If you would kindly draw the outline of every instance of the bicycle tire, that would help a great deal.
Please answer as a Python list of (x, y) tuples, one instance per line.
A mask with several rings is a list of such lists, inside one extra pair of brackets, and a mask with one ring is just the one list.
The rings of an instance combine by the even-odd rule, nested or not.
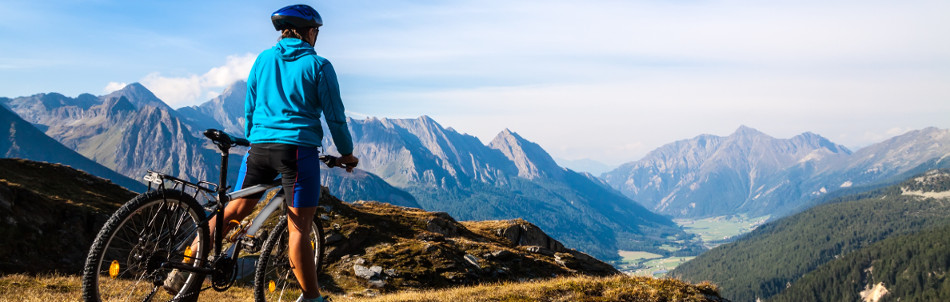
[[(285, 216), (280, 218), (279, 222), (270, 233), (262, 248), (255, 272), (254, 288), (255, 300), (259, 302), (268, 301), (295, 301), (299, 296), (301, 292), (296, 278), (291, 270), (287, 253), (288, 241), (287, 218)], [(314, 248), (314, 258), (318, 278), (322, 272), (322, 267), (325, 250), (324, 233), (322, 227), (315, 218), (312, 225), (311, 242)]]
[(205, 276), (199, 273), (179, 272), (185, 281), (180, 290), (173, 294), (166, 292), (161, 286), (173, 269), (162, 268), (162, 263), (174, 261), (184, 264), (186, 246), (190, 245), (196, 236), (199, 242), (197, 251), (192, 251), (191, 267), (199, 267), (203, 265), (210, 247), (210, 237), (204, 209), (189, 195), (177, 190), (157, 190), (141, 194), (126, 203), (110, 217), (98, 234), (91, 247), (85, 263), (82, 281), (83, 300), (88, 302), (97, 301), (167, 301), (196, 300)]

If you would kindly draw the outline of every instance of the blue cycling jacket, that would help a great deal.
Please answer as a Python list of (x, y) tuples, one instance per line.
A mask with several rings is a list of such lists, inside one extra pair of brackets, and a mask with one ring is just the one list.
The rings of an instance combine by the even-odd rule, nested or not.
[(312, 46), (301, 39), (283, 38), (272, 48), (264, 51), (258, 56), (248, 77), (245, 107), (245, 134), (250, 143), (280, 143), (311, 147), (320, 147), (323, 133), (320, 121), (321, 111), (324, 115), (334, 143), (341, 155), (352, 154), (353, 144), (347, 125), (335, 71), (328, 60), (317, 55)]

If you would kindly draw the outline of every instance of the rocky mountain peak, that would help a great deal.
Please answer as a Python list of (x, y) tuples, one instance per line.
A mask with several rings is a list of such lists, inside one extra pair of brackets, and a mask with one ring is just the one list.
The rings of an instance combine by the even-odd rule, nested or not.
[(68, 101), (67, 97), (61, 94), (53, 92), (54, 93), (44, 93), (36, 95), (41, 103), (44, 107), (49, 109), (53, 109), (67, 105)]
[(766, 134), (754, 128), (744, 125), (740, 125), (737, 129), (731, 136), (764, 136), (771, 137)]
[(209, 128), (220, 129), (230, 134), (238, 136), (244, 136), (244, 124), (245, 118), (244, 114), (245, 98), (247, 89), (246, 82), (242, 80), (235, 82), (229, 86), (219, 95), (208, 101), (196, 106), (188, 106), (180, 108), (176, 110), (177, 114), (184, 120), (193, 131), (199, 132)]
[(489, 147), (500, 151), (510, 160), (515, 163), (518, 170), (518, 176), (530, 179), (538, 178), (543, 176), (548, 177), (559, 177), (564, 171), (554, 160), (551, 156), (538, 145), (523, 138), (516, 133), (507, 128), (502, 131), (490, 142)]
[(151, 91), (141, 84), (136, 82), (136, 83), (129, 84), (121, 89), (106, 95), (99, 97), (104, 100), (114, 98), (125, 97), (134, 105), (139, 108), (146, 106), (163, 107), (172, 110), (169, 106), (152, 93)]
[(805, 144), (819, 147), (831, 153), (838, 154), (852, 154), (851, 150), (846, 147), (842, 145), (836, 144), (832, 142), (828, 139), (820, 135), (816, 134), (812, 132), (805, 132), (791, 139), (794, 142), (800, 142), (801, 144)]
[(247, 87), (247, 82), (243, 80), (238, 80), (226, 88), (222, 93), (222, 95), (227, 95), (239, 92), (246, 93)]

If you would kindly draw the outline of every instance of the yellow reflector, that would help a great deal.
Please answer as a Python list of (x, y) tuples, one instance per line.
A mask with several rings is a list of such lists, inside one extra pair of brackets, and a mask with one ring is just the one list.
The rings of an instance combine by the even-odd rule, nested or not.
[(270, 292), (274, 292), (276, 289), (276, 285), (274, 281), (272, 279), (268, 284), (268, 289)]
[(110, 277), (114, 279), (118, 276), (120, 268), (119, 262), (117, 260), (113, 260), (111, 264), (109, 269), (109, 273)]
[(184, 252), (184, 256), (187, 260), (187, 258), (191, 258), (193, 254), (193, 252), (190, 246), (188, 246)]
[(311, 240), (311, 246), (314, 251), (315, 249), (315, 241)]

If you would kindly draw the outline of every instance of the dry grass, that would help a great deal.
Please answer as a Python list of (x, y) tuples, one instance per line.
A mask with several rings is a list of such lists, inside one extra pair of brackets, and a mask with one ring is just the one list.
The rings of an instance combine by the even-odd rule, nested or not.
[(356, 299), (347, 301), (383, 302), (408, 301), (450, 301), (454, 302), (495, 301), (511, 302), (518, 301), (680, 301), (720, 301), (715, 287), (709, 284), (691, 285), (675, 279), (658, 279), (643, 277), (621, 276), (608, 277), (578, 277), (558, 278), (549, 280), (474, 286), (443, 290), (398, 293), (372, 298)]
[[(53, 275), (31, 276), (23, 274), (13, 274), (11, 275), (0, 276), (0, 302), (31, 302), (68, 301), (81, 301), (81, 278), (77, 276)], [(225, 292), (218, 292), (210, 290), (201, 293), (201, 301), (253, 301), (253, 288), (235, 287)]]
[[(517, 301), (698, 301), (725, 301), (718, 297), (716, 286), (706, 283), (692, 285), (673, 279), (659, 279), (644, 277), (613, 276), (611, 277), (576, 277), (558, 278), (540, 281), (512, 282), (439, 290), (398, 293), (368, 298), (337, 296), (333, 298), (337, 301), (372, 302), (405, 301), (449, 301), (453, 302), (486, 301), (510, 302)], [(15, 274), (0, 277), (0, 301), (30, 302), (35, 301), (79, 301), (81, 293), (80, 278), (76, 276), (49, 275), (36, 277), (25, 275)], [(201, 294), (201, 301), (253, 301), (251, 288), (234, 287), (228, 291), (221, 293), (209, 290)]]

